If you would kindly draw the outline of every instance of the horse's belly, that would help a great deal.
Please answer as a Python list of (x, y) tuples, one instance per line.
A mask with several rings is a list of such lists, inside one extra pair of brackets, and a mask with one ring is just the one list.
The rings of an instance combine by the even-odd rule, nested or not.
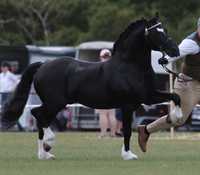
[(118, 108), (124, 106), (122, 105), (131, 104), (135, 104), (136, 101), (138, 101), (137, 97), (132, 95), (124, 95), (120, 96), (110, 93), (104, 93), (100, 91), (92, 91), (94, 92), (82, 93), (78, 94), (77, 98), (77, 102), (87, 106), (90, 107), (99, 109), (103, 109)]

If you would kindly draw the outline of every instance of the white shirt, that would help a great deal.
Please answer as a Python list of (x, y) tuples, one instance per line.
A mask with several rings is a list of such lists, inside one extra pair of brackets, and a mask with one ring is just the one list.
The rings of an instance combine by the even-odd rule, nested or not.
[(0, 73), (0, 91), (1, 93), (6, 92), (12, 92), (15, 88), (19, 80), (18, 80), (17, 76), (12, 73), (9, 71), (5, 72), (7, 73)]
[(183, 40), (179, 45), (180, 56), (176, 57), (172, 57), (166, 56), (167, 59), (168, 57), (168, 61), (171, 62), (172, 62), (185, 57), (187, 55), (194, 55), (200, 52), (200, 48), (196, 42), (191, 39), (187, 39), (187, 38)]

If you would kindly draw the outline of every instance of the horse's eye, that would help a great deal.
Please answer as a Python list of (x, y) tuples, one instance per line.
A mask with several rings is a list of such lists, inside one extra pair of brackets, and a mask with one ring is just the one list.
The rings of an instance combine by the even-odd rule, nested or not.
[(157, 31), (160, 32), (164, 33), (164, 29), (162, 28), (156, 28)]

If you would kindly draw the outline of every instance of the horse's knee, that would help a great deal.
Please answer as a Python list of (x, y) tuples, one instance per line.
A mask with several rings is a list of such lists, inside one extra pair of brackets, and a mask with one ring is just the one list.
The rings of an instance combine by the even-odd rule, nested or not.
[(42, 112), (40, 107), (35, 108), (31, 109), (31, 111), (30, 111), (33, 116), (38, 120), (41, 116), (42, 114), (41, 115)]
[(42, 107), (37, 107), (32, 109), (31, 112), (32, 115), (36, 118), (38, 127), (40, 128), (41, 126), (41, 128), (48, 127), (46, 118), (44, 117), (47, 115), (45, 115), (43, 107), (41, 106)]
[(131, 132), (123, 132), (124, 138), (130, 138), (131, 136)]

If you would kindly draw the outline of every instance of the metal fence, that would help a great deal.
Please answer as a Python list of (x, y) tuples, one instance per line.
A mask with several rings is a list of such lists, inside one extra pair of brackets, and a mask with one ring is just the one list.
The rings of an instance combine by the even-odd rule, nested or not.
[[(55, 121), (52, 123), (52, 127), (53, 127), (58, 130), (62, 130), (71, 129), (76, 130), (87, 129), (98, 130), (99, 128), (99, 118), (98, 114), (95, 113), (95, 109), (89, 108), (85, 106), (78, 104), (71, 104), (73, 105), (69, 105), (57, 114)], [(23, 113), (20, 117), (18, 122), (18, 126), (14, 126), (16, 127), (12, 129), (15, 130), (21, 129), (27, 131), (33, 131), (37, 130), (36, 120), (35, 119), (30, 112), (32, 108), (39, 106), (40, 106), (41, 102), (38, 96), (33, 92), (29, 93), (29, 97)], [(4, 95), (4, 93), (0, 93), (0, 115), (2, 110), (3, 105), (2, 100), (2, 95)], [(69, 124), (70, 121), (70, 126)]]
[[(56, 117), (55, 121), (53, 121), (52, 126), (56, 130), (60, 131), (69, 130), (99, 130), (99, 117), (97, 113), (95, 113), (95, 109), (84, 106), (80, 104), (74, 104), (70, 105), (67, 105), (67, 107), (58, 113)], [(140, 124), (147, 124), (152, 122), (158, 118), (168, 113), (169, 111), (169, 103), (156, 104), (158, 105), (147, 106), (143, 105), (133, 114), (134, 120), (133, 125), (133, 129)], [(29, 96), (28, 100), (23, 113), (19, 119), (18, 125), (11, 129), (16, 130), (33, 131), (37, 130), (36, 120), (31, 114), (30, 110), (35, 107), (40, 106), (41, 102), (38, 96), (32, 91)], [(181, 130), (200, 131), (200, 105), (197, 105), (194, 109), (188, 122), (183, 126), (178, 129)], [(2, 110), (2, 97), (3, 93), (0, 93), (0, 115)]]

